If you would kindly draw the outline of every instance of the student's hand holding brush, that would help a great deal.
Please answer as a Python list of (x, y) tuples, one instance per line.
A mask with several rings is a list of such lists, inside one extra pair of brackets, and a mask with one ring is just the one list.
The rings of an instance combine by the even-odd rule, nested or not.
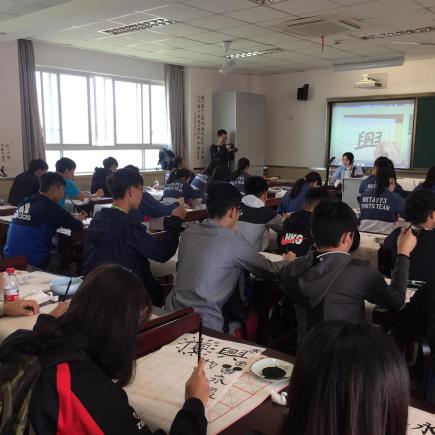
[(205, 365), (205, 360), (201, 358), (199, 364), (193, 371), (190, 377), (186, 383), (185, 390), (185, 400), (193, 398), (200, 399), (204, 406), (204, 408), (207, 404), (209, 399), (210, 393), (210, 388), (208, 380), (204, 369)]

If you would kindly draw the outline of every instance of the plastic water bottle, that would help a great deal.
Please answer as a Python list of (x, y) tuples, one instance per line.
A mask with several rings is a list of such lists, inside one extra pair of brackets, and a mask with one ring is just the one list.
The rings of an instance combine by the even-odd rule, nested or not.
[(154, 181), (154, 189), (159, 189), (160, 185), (159, 180), (157, 177)]
[(18, 279), (15, 273), (15, 268), (6, 268), (6, 275), (4, 281), (4, 301), (5, 303), (9, 302), (13, 302), (19, 300), (19, 290)]

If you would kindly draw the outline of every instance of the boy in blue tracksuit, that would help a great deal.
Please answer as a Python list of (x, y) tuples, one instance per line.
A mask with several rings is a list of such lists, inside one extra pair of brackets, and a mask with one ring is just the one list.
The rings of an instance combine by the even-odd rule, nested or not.
[[(83, 227), (82, 222), (72, 216), (57, 203), (64, 197), (65, 180), (58, 174), (49, 172), (42, 177), (40, 194), (34, 195), (23, 200), (16, 211), (9, 227), (4, 253), (7, 258), (22, 255), (26, 256), (29, 264), (38, 267), (47, 267), (52, 249), (52, 238), (59, 227), (67, 228), (73, 231), (80, 231)], [(87, 217), (84, 213), (78, 216), (81, 220)]]
[(162, 199), (163, 203), (168, 204), (173, 204), (177, 199), (184, 198), (184, 203), (189, 204), (192, 199), (199, 198), (202, 196), (199, 193), (195, 192), (191, 185), (189, 184), (189, 180), (191, 176), (191, 172), (187, 168), (182, 168), (172, 172), (165, 186)]

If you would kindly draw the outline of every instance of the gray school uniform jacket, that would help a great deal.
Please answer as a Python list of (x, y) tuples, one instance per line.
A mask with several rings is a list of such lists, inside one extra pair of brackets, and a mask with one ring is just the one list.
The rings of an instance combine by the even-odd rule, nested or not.
[(277, 232), (277, 233), (281, 233), (283, 224), (283, 220), (282, 216), (277, 214), (272, 208), (268, 207), (258, 198), (253, 195), (248, 195), (242, 198), (241, 211), (237, 227), (237, 231), (249, 241), (256, 251), (263, 251), (269, 246), (269, 228)]
[(276, 279), (280, 269), (287, 263), (286, 261), (272, 262), (268, 260), (256, 251), (244, 237), (234, 230), (223, 227), (213, 220), (209, 219), (191, 226), (183, 232), (180, 241), (175, 286), (166, 299), (166, 308), (170, 310), (178, 310), (190, 306), (202, 314), (204, 326), (222, 332), (224, 323), (222, 308), (227, 301), (238, 284), (242, 271), (246, 270), (262, 278), (269, 279)]
[(354, 259), (347, 253), (327, 253), (319, 255), (314, 251), (310, 251), (306, 256), (300, 257), (280, 270), (281, 287), (295, 304), (298, 323), (298, 342), (304, 337), (311, 327), (322, 321), (333, 320), (341, 320), (351, 322), (357, 322), (364, 319), (364, 301), (366, 300), (383, 308), (394, 310), (399, 310), (404, 305), (409, 269), (409, 258), (403, 255), (397, 256), (390, 286), (386, 282), (383, 275), (375, 269), (366, 261)]

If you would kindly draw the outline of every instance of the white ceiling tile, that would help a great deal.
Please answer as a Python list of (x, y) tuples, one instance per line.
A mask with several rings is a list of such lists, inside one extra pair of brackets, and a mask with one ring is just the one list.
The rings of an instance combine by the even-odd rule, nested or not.
[(114, 27), (116, 27), (116, 24), (123, 25), (128, 25), (133, 24), (139, 22), (147, 21), (156, 18), (153, 16), (148, 14), (140, 13), (133, 13), (125, 15), (114, 17), (105, 20), (114, 23)]
[(320, 13), (332, 10), (337, 8), (341, 5), (334, 3), (329, 0), (287, 0), (287, 1), (279, 3), (273, 6), (274, 9), (285, 12), (291, 14), (300, 16), (309, 14), (314, 13)]
[(213, 43), (220, 42), (233, 39), (234, 38), (230, 35), (218, 32), (210, 31), (209, 32), (201, 33), (202, 34), (197, 34), (188, 38), (189, 39), (206, 43)]
[(245, 9), (240, 11), (227, 13), (224, 15), (234, 18), (242, 20), (248, 22), (253, 23), (270, 20), (279, 19), (283, 19), (288, 18), (289, 15), (287, 14), (271, 8), (263, 6), (253, 8)]
[(177, 23), (159, 27), (155, 28), (155, 32), (165, 35), (179, 36), (183, 37), (184, 36), (188, 36), (202, 33), (205, 30), (193, 26), (182, 23)]
[(214, 15), (209, 17), (192, 20), (186, 21), (186, 23), (209, 30), (223, 30), (227, 28), (244, 25), (245, 23), (241, 21), (219, 15)]
[(264, 44), (254, 41), (246, 39), (237, 39), (233, 41), (232, 42), (230, 48), (230, 49), (234, 50), (235, 49), (239, 50), (242, 49), (242, 50), (254, 48), (257, 50), (274, 48), (272, 46), (268, 44)]
[(246, 9), (252, 7), (256, 7), (256, 4), (247, 0), (191, 0), (185, 3), (193, 6), (216, 13), (224, 13)]
[(275, 32), (271, 33), (270, 29), (266, 29), (269, 33), (262, 35), (257, 36), (259, 37), (253, 36), (249, 38), (249, 39), (278, 46), (294, 42), (300, 41), (300, 38), (282, 33)]
[(17, 15), (8, 14), (2, 13), (0, 13), (0, 21), (5, 21), (16, 17)]
[(145, 9), (144, 12), (158, 17), (170, 19), (177, 21), (185, 21), (208, 16), (213, 14), (211, 12), (201, 9), (182, 4), (177, 3), (156, 8), (152, 9)]
[(250, 36), (260, 37), (266, 34), (270, 34), (270, 30), (253, 24), (248, 24), (244, 25), (225, 29), (226, 33), (234, 36), (245, 37), (252, 37)]
[(175, 37), (173, 38), (169, 38), (165, 40), (165, 45), (175, 48), (187, 48), (204, 47), (208, 45), (202, 42), (190, 40), (191, 39), (187, 39), (180, 37)]
[(163, 41), (167, 39), (167, 36), (162, 34), (151, 31), (145, 30), (141, 31), (140, 31), (129, 33), (127, 37), (134, 43), (136, 41), (143, 43), (144, 41), (149, 42)]
[(219, 44), (203, 44), (200, 46), (192, 47), (188, 49), (191, 51), (200, 54), (210, 54), (219, 56), (223, 56), (224, 54), (224, 49), (223, 45), (218, 43)]

